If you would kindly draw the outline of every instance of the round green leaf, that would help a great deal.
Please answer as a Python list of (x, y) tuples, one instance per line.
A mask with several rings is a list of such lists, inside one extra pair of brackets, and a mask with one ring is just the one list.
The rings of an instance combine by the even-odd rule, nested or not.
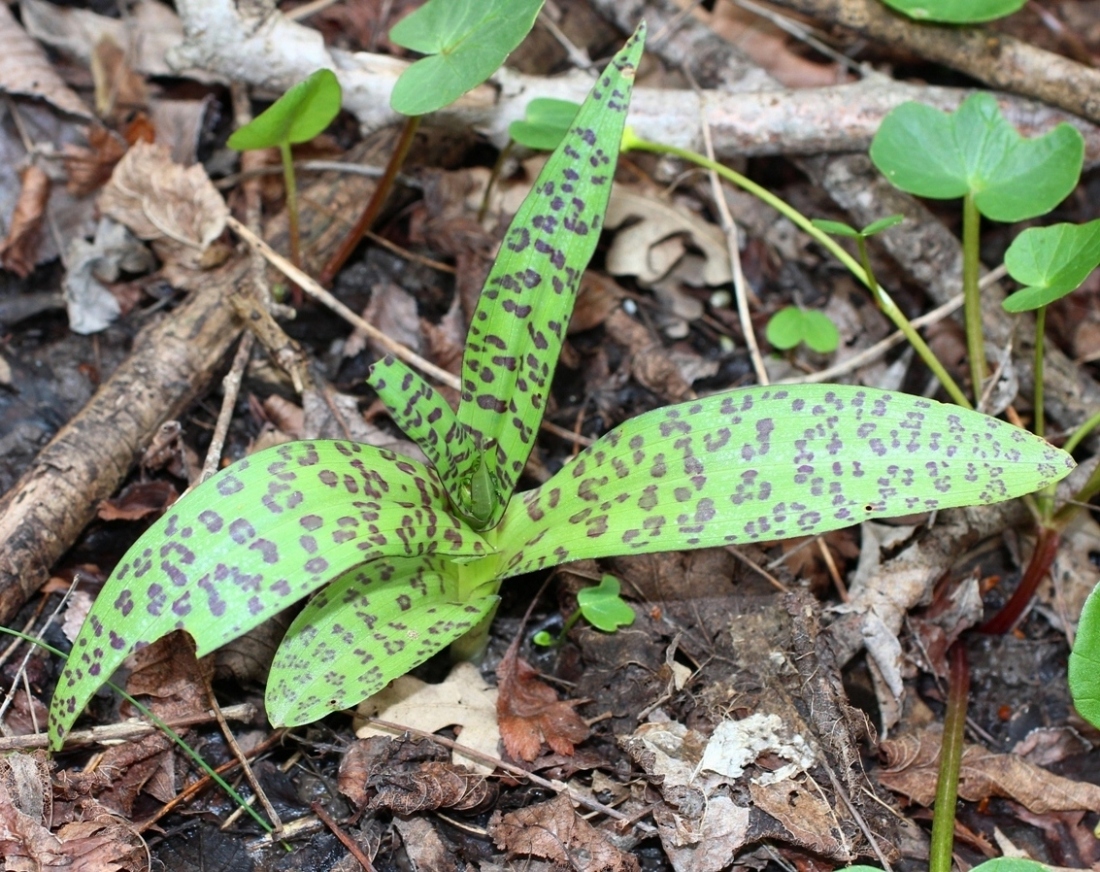
[(612, 575), (604, 574), (599, 585), (594, 587), (585, 588), (577, 592), (578, 606), (585, 619), (596, 628), (605, 632), (615, 632), (618, 627), (632, 625), (636, 617), (634, 610), (620, 598), (620, 581)]
[(980, 92), (969, 97), (955, 113), (945, 113), (924, 104), (908, 102), (891, 111), (882, 122), (869, 151), (874, 163), (897, 187), (907, 192), (936, 199), (949, 199), (971, 194), (980, 213), (999, 222), (1025, 220), (1048, 212), (1075, 187), (1082, 167), (1084, 143), (1081, 134), (1064, 122), (1043, 136), (1025, 140), (1005, 119), (992, 95)]
[(1008, 312), (1019, 312), (1033, 310), (1057, 300), (1075, 290), (1100, 263), (1100, 219), (1083, 225), (1059, 224), (1048, 227), (1027, 229), (1017, 236), (1005, 254), (1005, 265), (1012, 278), (1027, 286), (1008, 297), (1003, 305)]
[(881, 0), (885, 5), (902, 13), (915, 20), (922, 21), (961, 24), (985, 22), (1012, 14), (1022, 8), (1026, 0), (957, 0)]
[(390, 38), (394, 43), (429, 56), (416, 62), (401, 75), (394, 87), (390, 102), (393, 109), (409, 116), (427, 114), (448, 105), (492, 75), (532, 28), (544, 0), (430, 0), (391, 29)]
[(564, 139), (580, 107), (576, 102), (551, 98), (535, 98), (526, 107), (524, 120), (513, 122), (509, 127), (509, 134), (512, 139), (521, 145), (534, 150), (551, 151)]
[(238, 150), (252, 150), (279, 146), (285, 143), (294, 144), (311, 140), (326, 128), (340, 111), (342, 92), (336, 76), (331, 70), (322, 68), (291, 88), (265, 111), (231, 135), (227, 143), (229, 147)]
[(974, 867), (970, 872), (1052, 872), (1052, 867), (1027, 858), (1009, 857), (998, 857), (986, 861)]
[(815, 352), (824, 354), (835, 351), (839, 341), (839, 334), (835, 326), (828, 317), (819, 311), (790, 306), (779, 311), (769, 320), (766, 330), (766, 337), (773, 347), (784, 350), (792, 348), (803, 342)]
[(1095, 726), (1100, 727), (1100, 584), (1088, 596), (1082, 611), (1075, 641), (1068, 663), (1068, 680), (1075, 707), (1080, 715)]

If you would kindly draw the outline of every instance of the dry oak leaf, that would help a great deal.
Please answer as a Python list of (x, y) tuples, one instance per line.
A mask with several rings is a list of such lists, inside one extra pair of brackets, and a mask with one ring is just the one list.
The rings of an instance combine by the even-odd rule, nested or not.
[(504, 815), (495, 812), (489, 823), (489, 830), (497, 846), (513, 855), (536, 856), (581, 872), (637, 872), (640, 868), (637, 858), (623, 852), (610, 843), (605, 835), (577, 814), (567, 796), (561, 795), (554, 799)]
[[(1037, 814), (1060, 811), (1093, 810), (1100, 807), (1100, 786), (1058, 776), (1015, 755), (994, 753), (976, 745), (967, 745), (963, 752), (959, 775), (958, 796), (969, 801), (979, 801), (995, 795), (1011, 799)], [(879, 773), (879, 782), (892, 791), (905, 795), (920, 805), (931, 806), (935, 797), (942, 733), (941, 729), (930, 729), (880, 743), (887, 765)]]
[[(462, 731), (458, 737), (458, 742), (492, 757), (497, 757), (500, 736), (496, 717), (497, 691), (486, 684), (475, 665), (465, 662), (456, 665), (443, 683), (431, 685), (407, 675), (397, 679), (386, 688), (361, 703), (357, 709), (357, 718), (374, 717), (431, 733), (452, 726), (462, 726)], [(453, 758), (475, 771), (486, 774), (493, 769), (478, 759), (466, 757), (457, 749)], [(383, 735), (390, 736), (392, 732), (368, 724), (357, 728), (356, 735), (360, 738)]]
[(100, 195), (99, 206), (103, 213), (126, 225), (141, 239), (177, 243), (167, 257), (174, 260), (186, 252), (188, 260), (199, 266), (201, 255), (224, 230), (229, 209), (199, 163), (187, 169), (172, 161), (168, 146), (138, 141), (118, 163), (108, 184)]
[(652, 284), (668, 274), (686, 252), (685, 236), (689, 237), (705, 258), (702, 278), (705, 284), (712, 286), (726, 284), (733, 280), (724, 236), (719, 228), (661, 198), (649, 196), (625, 189), (617, 189), (612, 193), (604, 223), (606, 228), (617, 228), (634, 218), (638, 221), (618, 230), (607, 253), (606, 268), (612, 275), (634, 275), (642, 285)]
[(574, 752), (574, 745), (588, 738), (589, 728), (572, 707), (577, 703), (559, 700), (553, 688), (538, 679), (538, 672), (518, 656), (518, 646), (513, 642), (497, 667), (498, 684), (497, 713), (500, 732), (507, 753), (513, 758), (531, 762), (537, 758), (544, 740), (557, 754), (571, 756)]
[(0, 56), (0, 92), (21, 95), (43, 99), (59, 110), (90, 120), (92, 116), (90, 111), (76, 94), (63, 80), (49, 60), (41, 46), (31, 38), (15, 19), (7, 4), (0, 4), (0, 43), (5, 47)]

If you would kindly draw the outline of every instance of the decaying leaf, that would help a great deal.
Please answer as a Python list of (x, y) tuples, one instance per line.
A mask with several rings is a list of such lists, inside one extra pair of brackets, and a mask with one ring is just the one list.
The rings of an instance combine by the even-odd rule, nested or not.
[[(500, 734), (496, 721), (497, 691), (486, 684), (476, 666), (464, 661), (456, 665), (444, 683), (431, 685), (408, 675), (399, 678), (384, 690), (361, 703), (356, 711), (360, 718), (374, 717), (431, 733), (455, 725), (463, 728), (458, 737), (459, 742), (492, 757), (497, 757)], [(493, 770), (482, 761), (455, 752), (455, 760), (469, 766), (473, 771), (485, 773)], [(357, 728), (356, 735), (360, 738), (390, 734), (370, 724)]]
[(100, 197), (100, 207), (103, 213), (126, 225), (140, 238), (163, 244), (162, 256), (169, 260), (178, 260), (197, 267), (201, 265), (201, 256), (224, 229), (228, 211), (224, 201), (199, 164), (186, 168), (174, 163), (166, 146), (140, 142), (135, 144), (119, 162)]
[[(1100, 806), (1100, 786), (1058, 776), (1013, 754), (996, 754), (976, 745), (967, 745), (963, 753), (959, 777), (958, 793), (960, 798), (970, 801), (978, 801), (994, 796), (1010, 798), (1037, 814), (1055, 811), (1094, 810)], [(935, 797), (942, 733), (937, 727), (883, 742), (880, 747), (887, 764), (879, 773), (880, 784), (907, 797), (920, 805), (931, 806)]]
[(73, 196), (85, 196), (96, 191), (108, 182), (116, 165), (126, 152), (126, 145), (120, 137), (101, 125), (88, 126), (86, 136), (88, 147), (70, 144), (63, 145), (62, 159), (68, 178), (65, 186)]
[(70, 326), (74, 332), (88, 335), (104, 329), (121, 314), (121, 305), (105, 284), (116, 281), (121, 271), (142, 272), (151, 268), (153, 261), (151, 253), (123, 225), (103, 217), (97, 227), (94, 241), (90, 243), (81, 238), (75, 238), (70, 242), (67, 260), (68, 268), (63, 280), (63, 285)]
[(90, 120), (91, 114), (86, 106), (61, 78), (39, 44), (27, 34), (15, 19), (7, 5), (0, 4), (0, 42), (5, 48), (0, 54), (0, 92), (21, 95), (43, 99), (61, 111)]
[(145, 482), (137, 482), (127, 486), (118, 497), (102, 500), (97, 509), (97, 515), (102, 520), (137, 520), (150, 515), (161, 513), (178, 498), (178, 491), (170, 482), (160, 480)]
[(635, 872), (641, 868), (637, 858), (621, 851), (609, 842), (606, 836), (577, 814), (567, 796), (561, 795), (552, 800), (504, 815), (496, 811), (490, 822), (489, 829), (497, 846), (513, 855), (539, 857), (581, 872)]
[(486, 807), (496, 796), (495, 786), (482, 775), (474, 772), (467, 767), (446, 762), (429, 761), (416, 764), (412, 769), (395, 772), (388, 770), (375, 773), (368, 781), (368, 786), (377, 791), (368, 804), (373, 809), (385, 809), (401, 815), (446, 808), (467, 812)]
[[(612, 194), (605, 219), (605, 228), (620, 228), (607, 254), (607, 271), (615, 275), (634, 275), (642, 285), (652, 284), (667, 274), (687, 251), (684, 236), (703, 252), (706, 261), (702, 281), (711, 286), (729, 283), (732, 275), (724, 235), (717, 227), (660, 198), (648, 196), (617, 186)], [(621, 227), (625, 222), (635, 219), (636, 223)]]
[(8, 223), (8, 235), (0, 244), (0, 265), (24, 278), (34, 269), (40, 235), (51, 188), (49, 176), (36, 164), (29, 164), (20, 171), (21, 186), (19, 198)]
[(589, 729), (573, 708), (575, 703), (560, 700), (553, 688), (538, 679), (538, 672), (518, 656), (518, 645), (513, 642), (497, 668), (499, 694), (497, 700), (497, 711), (500, 733), (508, 754), (514, 758), (530, 762), (536, 759), (544, 741), (558, 754), (573, 755), (574, 745), (588, 738)]

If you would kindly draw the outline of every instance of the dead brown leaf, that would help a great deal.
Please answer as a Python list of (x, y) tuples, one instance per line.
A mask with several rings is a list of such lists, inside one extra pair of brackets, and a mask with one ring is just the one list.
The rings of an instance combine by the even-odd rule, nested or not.
[(103, 213), (128, 226), (139, 238), (156, 242), (162, 258), (198, 268), (202, 263), (202, 255), (224, 230), (229, 209), (199, 163), (187, 169), (174, 163), (166, 146), (139, 142), (132, 147), (117, 165), (108, 184), (100, 195), (99, 205)]
[(146, 107), (148, 103), (148, 89), (142, 76), (135, 72), (128, 63), (127, 54), (110, 34), (102, 34), (94, 46), (91, 62), (91, 69), (95, 86), (95, 106), (97, 115), (114, 123), (122, 123), (135, 111)]
[(102, 520), (137, 520), (155, 514), (161, 513), (179, 497), (177, 489), (169, 482), (160, 480), (159, 481), (137, 482), (127, 486), (118, 496), (101, 501), (97, 509), (97, 515)]
[(49, 176), (35, 164), (29, 164), (20, 171), (21, 186), (19, 197), (10, 220), (8, 236), (0, 243), (0, 262), (4, 267), (22, 277), (26, 277), (35, 267), (37, 250), (51, 187)]
[(86, 196), (101, 188), (109, 180), (114, 168), (126, 151), (126, 146), (117, 135), (105, 127), (97, 125), (87, 128), (86, 138), (89, 144), (88, 148), (70, 144), (63, 146), (63, 162), (68, 178), (66, 185), (68, 191), (74, 196)]
[(513, 642), (497, 667), (498, 685), (497, 712), (501, 736), (507, 753), (514, 758), (531, 762), (537, 758), (544, 740), (557, 754), (573, 755), (575, 745), (588, 737), (589, 729), (573, 708), (575, 703), (559, 700), (553, 688), (538, 679), (538, 672), (518, 656), (518, 645)]
[(555, 799), (504, 815), (497, 811), (490, 820), (489, 829), (497, 846), (513, 855), (532, 856), (543, 858), (581, 872), (637, 872), (640, 868), (638, 859), (618, 849), (608, 841), (607, 837), (577, 814), (567, 796), (560, 795)]
[(496, 797), (495, 786), (483, 776), (464, 766), (447, 762), (429, 761), (416, 764), (414, 768), (404, 771), (383, 770), (372, 775), (368, 780), (368, 786), (378, 792), (369, 801), (369, 808), (390, 810), (399, 815), (407, 816), (418, 812), (447, 808), (465, 812), (487, 807)]
[[(996, 796), (1012, 799), (1037, 814), (1055, 811), (1089, 810), (1100, 807), (1100, 786), (1058, 776), (1013, 754), (996, 754), (976, 745), (969, 745), (964, 749), (959, 777), (959, 797), (969, 801), (977, 801)], [(889, 789), (906, 796), (920, 805), (931, 806), (935, 797), (942, 732), (938, 729), (930, 729), (882, 742), (880, 746), (887, 765), (879, 772), (879, 782)]]
[(90, 120), (92, 115), (80, 99), (59, 76), (40, 45), (28, 35), (16, 20), (6, 4), (0, 4), (0, 43), (5, 48), (0, 54), (0, 91), (43, 99), (59, 110)]

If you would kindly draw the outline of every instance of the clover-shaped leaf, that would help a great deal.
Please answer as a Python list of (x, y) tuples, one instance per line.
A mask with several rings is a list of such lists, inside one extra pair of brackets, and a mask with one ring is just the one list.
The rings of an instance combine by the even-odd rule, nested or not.
[(536, 151), (549, 151), (555, 149), (564, 138), (580, 108), (579, 104), (572, 101), (553, 98), (535, 98), (526, 106), (524, 119), (509, 124), (509, 136), (519, 144)]
[(1073, 649), (1069, 657), (1068, 679), (1073, 702), (1079, 714), (1096, 727), (1100, 728), (1100, 584), (1088, 597), (1082, 610)]
[(320, 69), (303, 81), (293, 86), (265, 111), (230, 136), (226, 145), (235, 150), (253, 150), (307, 142), (323, 131), (332, 121), (340, 110), (342, 95), (340, 84), (332, 70)]
[(395, 85), (390, 98), (392, 109), (410, 116), (427, 114), (448, 105), (492, 75), (529, 32), (545, 0), (430, 0), (391, 29), (389, 37), (396, 44), (427, 55), (404, 71)]
[(1082, 167), (1084, 142), (1080, 133), (1064, 122), (1043, 136), (1025, 140), (1004, 117), (992, 95), (978, 92), (967, 99), (955, 113), (947, 113), (923, 104), (908, 101), (887, 114), (874, 138), (870, 152), (872, 160), (894, 185), (906, 192), (935, 199), (950, 199), (972, 194), (978, 211), (989, 218), (1001, 221), (1018, 221), (1047, 213), (1074, 189)]
[(604, 574), (598, 586), (584, 588), (577, 592), (578, 607), (583, 617), (596, 628), (605, 632), (613, 632), (621, 626), (630, 626), (636, 617), (634, 610), (620, 598), (620, 581), (610, 574)]
[(1006, 252), (1004, 260), (1008, 273), (1025, 287), (1009, 296), (1002, 304), (1008, 312), (1022, 312), (1036, 309), (1055, 301), (1075, 290), (1100, 263), (1100, 219), (1081, 225), (1063, 223), (1047, 227), (1026, 229), (1017, 236)]
[(766, 329), (766, 336), (770, 344), (777, 349), (788, 350), (803, 342), (815, 352), (825, 354), (836, 350), (839, 342), (839, 333), (832, 321), (820, 311), (792, 306), (788, 306), (775, 313), (768, 322)]
[(959, 24), (978, 23), (992, 20), (1012, 14), (1024, 6), (1026, 0), (957, 0), (881, 0), (884, 4), (916, 20), (933, 22)]

